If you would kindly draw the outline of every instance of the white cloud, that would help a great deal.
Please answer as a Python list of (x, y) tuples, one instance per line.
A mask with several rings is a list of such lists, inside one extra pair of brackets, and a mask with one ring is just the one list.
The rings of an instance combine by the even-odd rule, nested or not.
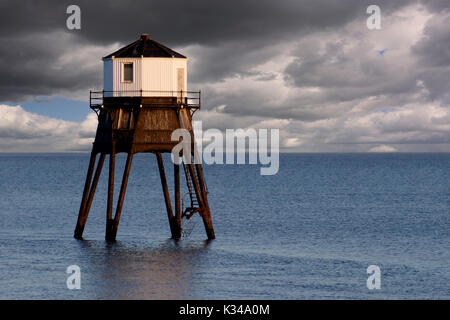
[(283, 146), (288, 148), (297, 147), (301, 145), (303, 143), (299, 140), (300, 139), (296, 137), (294, 138), (288, 138), (284, 140), (283, 145)]
[(375, 147), (374, 147), (369, 150), (369, 152), (381, 153), (385, 152), (386, 153), (394, 152), (398, 151), (394, 147), (385, 145), (380, 145)]
[(81, 123), (55, 119), (25, 111), (21, 106), (0, 105), (0, 112), (2, 116), (0, 119), (0, 152), (60, 152), (85, 151), (91, 148), (97, 124), (97, 116), (93, 113), (89, 114), (85, 120)]

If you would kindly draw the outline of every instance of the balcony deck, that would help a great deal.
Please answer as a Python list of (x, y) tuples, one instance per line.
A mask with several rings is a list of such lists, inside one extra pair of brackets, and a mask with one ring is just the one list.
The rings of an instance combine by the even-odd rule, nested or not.
[(201, 108), (201, 91), (151, 91), (147, 90), (129, 91), (103, 91), (90, 91), (89, 102), (90, 100), (90, 108), (96, 111), (100, 109), (102, 106), (115, 107), (131, 107), (136, 106), (166, 108), (187, 108), (196, 110)]

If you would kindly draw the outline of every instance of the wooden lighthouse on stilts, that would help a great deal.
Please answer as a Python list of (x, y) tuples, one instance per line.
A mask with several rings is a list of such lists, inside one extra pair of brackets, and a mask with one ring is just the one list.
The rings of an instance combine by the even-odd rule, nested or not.
[[(153, 40), (147, 35), (142, 35), (139, 40), (103, 58), (104, 66), (104, 90), (90, 93), (90, 106), (98, 115), (98, 125), (91, 155), (74, 237), (81, 239), (100, 176), (106, 155), (109, 155), (109, 172), (105, 240), (115, 241), (134, 153), (152, 153), (156, 155), (172, 238), (179, 239), (182, 233), (182, 217), (188, 218), (197, 213), (202, 217), (208, 239), (215, 238), (207, 196), (207, 191), (201, 165), (193, 163), (174, 164), (174, 210), (171, 202), (162, 155), (165, 151), (169, 154), (178, 142), (171, 139), (172, 132), (177, 129), (186, 129), (190, 134), (193, 143), (192, 115), (201, 105), (200, 92), (187, 91), (187, 57), (180, 54)], [(115, 155), (121, 152), (128, 153), (114, 216), (113, 215), (113, 204), (115, 169)], [(183, 168), (189, 194), (190, 205), (182, 213), (180, 191), (180, 165)], [(98, 155), (98, 162), (95, 169), (95, 163)]]

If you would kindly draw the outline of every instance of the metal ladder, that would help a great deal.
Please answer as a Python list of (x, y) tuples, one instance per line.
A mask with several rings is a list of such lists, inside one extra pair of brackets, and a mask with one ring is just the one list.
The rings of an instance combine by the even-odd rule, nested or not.
[[(199, 203), (194, 189), (192, 185), (191, 177), (190, 176), (189, 169), (183, 161), (183, 167), (185, 174), (186, 181), (188, 192), (183, 196), (182, 203), (182, 216), (181, 214), (182, 222), (182, 237), (188, 237), (191, 233), (197, 223), (191, 218), (195, 213), (199, 211)], [(189, 195), (190, 205), (185, 207), (184, 200), (187, 195)]]
[[(186, 210), (185, 211), (191, 210), (191, 211), (196, 209), (199, 208), (199, 203), (194, 188), (193, 189), (191, 178), (189, 172), (189, 168), (183, 163), (184, 170), (185, 174), (188, 191), (190, 199), (191, 206), (186, 208)], [(184, 215), (186, 213), (184, 212), (183, 212)]]

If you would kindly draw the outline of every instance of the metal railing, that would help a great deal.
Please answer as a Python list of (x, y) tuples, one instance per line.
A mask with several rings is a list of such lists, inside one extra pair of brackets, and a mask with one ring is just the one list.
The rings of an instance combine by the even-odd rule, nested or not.
[[(90, 107), (94, 109), (99, 108), (104, 104), (105, 99), (114, 98), (118, 97), (119, 98), (174, 98), (175, 102), (170, 104), (178, 105), (191, 108), (200, 109), (201, 105), (201, 91), (179, 91), (145, 90), (135, 90), (113, 91), (102, 90), (100, 91), (95, 91), (91, 90), (89, 95)], [(157, 100), (153, 101), (148, 99), (145, 104), (150, 104), (161, 105), (165, 103)]]

